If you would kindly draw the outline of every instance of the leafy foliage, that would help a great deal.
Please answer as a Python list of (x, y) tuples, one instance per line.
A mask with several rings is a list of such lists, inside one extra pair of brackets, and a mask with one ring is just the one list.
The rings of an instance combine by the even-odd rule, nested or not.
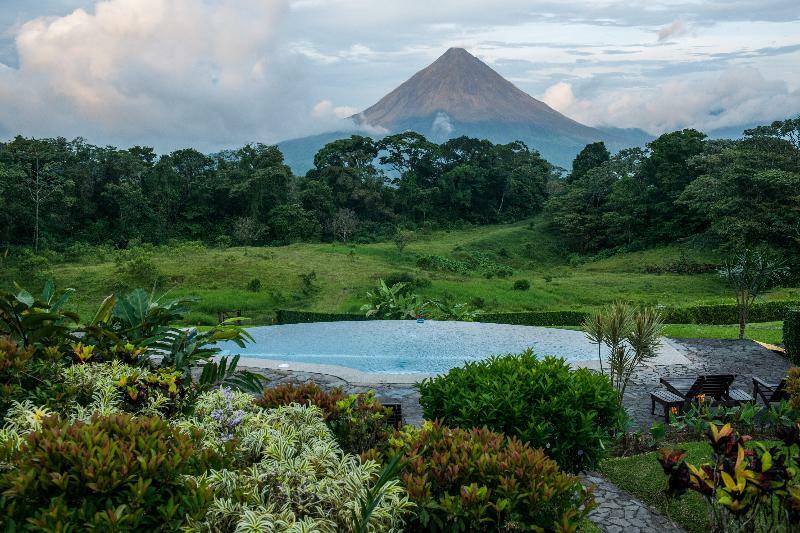
[(390, 453), (402, 454), (401, 478), (412, 500), (418, 507), (415, 519), (409, 526), (408, 531), (492, 531), (520, 530), (575, 531), (577, 525), (593, 506), (593, 499), (576, 478), (561, 472), (556, 464), (541, 451), (531, 447), (514, 438), (485, 429), (452, 429), (437, 423), (426, 422), (421, 429), (407, 427), (390, 439)]
[(783, 328), (783, 339), (786, 350), (786, 354), (789, 359), (796, 364), (800, 363), (800, 308), (788, 309), (785, 316)]
[(52, 417), (45, 419), (40, 430), (30, 433), (13, 463), (13, 469), (0, 475), (0, 487), (4, 489), (3, 513), (19, 527), (33, 530), (106, 529), (177, 531), (187, 519), (202, 517), (211, 499), (211, 491), (203, 485), (186, 480), (184, 476), (201, 473), (213, 458), (206, 453), (198, 453), (193, 442), (199, 435), (184, 435), (171, 428), (167, 421), (157, 418), (132, 418), (126, 414), (107, 417), (95, 417), (90, 423), (78, 422), (71, 424)]
[(362, 453), (378, 445), (392, 429), (389, 420), (391, 412), (380, 404), (373, 393), (346, 395), (342, 389), (336, 388), (326, 392), (314, 383), (296, 385), (287, 384), (265, 389), (262, 396), (257, 400), (257, 404), (266, 408), (272, 408), (294, 404), (307, 405), (314, 405), (322, 410), (326, 422), (340, 446), (347, 453)]
[(792, 529), (800, 522), (800, 489), (796, 477), (798, 465), (797, 452), (800, 441), (800, 426), (795, 424), (783, 430), (781, 437), (783, 445), (770, 445), (766, 443), (756, 442), (745, 448), (751, 437), (737, 433), (729, 423), (721, 427), (711, 424), (708, 433), (708, 439), (713, 449), (711, 462), (695, 466), (685, 461), (686, 451), (679, 449), (661, 449), (659, 461), (668, 477), (669, 493), (680, 496), (689, 489), (701, 495), (707, 500), (711, 524), (719, 531), (772, 531), (778, 528)]
[(67, 289), (58, 296), (52, 282), (48, 280), (40, 296), (36, 298), (27, 291), (17, 285), (18, 293), (0, 291), (0, 335), (6, 335), (19, 342), (25, 347), (33, 346), (37, 349), (42, 349), (47, 346), (57, 346), (63, 338), (67, 337), (71, 330), (69, 325), (79, 322), (79, 316), (63, 309), (75, 289)]
[(522, 354), (494, 357), (483, 361), (467, 363), (464, 367), (451, 369), (447, 374), (424, 380), (418, 387), (425, 417), (430, 420), (438, 419), (448, 426), (461, 428), (484, 427), (519, 438), (534, 447), (541, 448), (563, 468), (570, 472), (595, 467), (603, 454), (603, 440), (622, 427), (622, 413), (617, 402), (617, 395), (607, 378), (585, 369), (572, 370), (563, 359), (551, 357), (538, 359), (530, 350)]

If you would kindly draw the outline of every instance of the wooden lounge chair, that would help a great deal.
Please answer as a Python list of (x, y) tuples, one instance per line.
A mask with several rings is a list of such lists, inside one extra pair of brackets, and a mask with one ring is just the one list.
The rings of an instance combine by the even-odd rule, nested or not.
[(667, 390), (660, 390), (651, 393), (651, 413), (655, 415), (655, 404), (658, 403), (663, 406), (665, 420), (669, 420), (669, 413), (675, 407), (678, 412), (682, 412), (686, 405), (694, 401), (700, 401), (731, 406), (753, 401), (753, 397), (743, 390), (730, 387), (736, 377), (731, 374), (714, 374), (688, 377), (661, 378), (660, 382), (666, 386)]
[(757, 377), (753, 377), (753, 396), (756, 400), (760, 397), (768, 407), (771, 403), (778, 403), (789, 398), (789, 394), (786, 385), (786, 378), (783, 378), (778, 384), (770, 384)]

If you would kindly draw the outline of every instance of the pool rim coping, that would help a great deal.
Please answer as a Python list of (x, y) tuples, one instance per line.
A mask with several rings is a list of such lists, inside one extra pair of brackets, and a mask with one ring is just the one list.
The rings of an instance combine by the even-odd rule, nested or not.
[[(239, 361), (239, 367), (245, 367), (292, 372), (299, 372), (328, 375), (341, 379), (353, 385), (384, 385), (388, 384), (409, 385), (446, 373), (373, 373), (360, 371), (346, 366), (325, 364), (294, 362), (241, 355)], [(682, 365), (690, 362), (686, 355), (688, 350), (675, 339), (664, 337), (663, 342), (668, 352), (646, 361), (645, 366), (659, 366)], [(574, 368), (588, 368), (596, 370), (600, 370), (600, 364), (598, 360), (567, 361)]]

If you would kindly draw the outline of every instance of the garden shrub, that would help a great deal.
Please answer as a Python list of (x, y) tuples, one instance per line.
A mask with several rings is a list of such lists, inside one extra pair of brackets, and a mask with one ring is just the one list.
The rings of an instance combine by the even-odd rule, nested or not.
[(341, 452), (318, 407), (294, 404), (273, 409), (261, 409), (248, 394), (217, 388), (198, 397), (196, 416), (178, 423), (183, 430), (202, 430), (207, 448), (225, 450), (225, 455), (236, 459), (228, 468), (208, 471), (197, 478), (198, 484), (210, 486), (214, 493), (214, 500), (203, 520), (190, 525), (194, 531), (354, 531), (356, 514), (364, 520), (363, 503), (373, 493), (375, 506), (363, 531), (400, 531), (412, 506), (399, 480), (391, 480), (379, 487), (377, 481), (381, 468), (378, 463)]
[(593, 506), (594, 500), (578, 479), (559, 470), (558, 465), (540, 450), (535, 449), (517, 439), (485, 429), (452, 429), (438, 423), (426, 422), (420, 430), (409, 426), (390, 439), (390, 454), (402, 453), (400, 477), (412, 501), (417, 505), (417, 511), (407, 531), (572, 531)]
[(783, 327), (783, 341), (787, 358), (795, 364), (800, 364), (800, 308), (793, 308), (786, 311)]
[(462, 428), (483, 427), (517, 437), (537, 448), (542, 448), (566, 470), (573, 472), (595, 467), (603, 454), (603, 441), (622, 428), (624, 414), (618, 404), (616, 392), (606, 377), (586, 369), (573, 370), (562, 358), (546, 357), (540, 360), (529, 350), (519, 355), (494, 356), (486, 360), (467, 363), (464, 367), (451, 369), (447, 374), (425, 380), (417, 385), (421, 395), (420, 401), (426, 420), (438, 419), (449, 426)]
[(203, 472), (213, 457), (210, 453), (196, 451), (193, 441), (199, 436), (182, 434), (161, 418), (133, 418), (128, 415), (119, 414), (106, 417), (95, 417), (88, 423), (80, 421), (72, 424), (51, 416), (44, 420), (40, 429), (30, 434), (13, 460), (12, 469), (0, 475), (0, 487), (5, 492), (1, 510), (11, 523), (22, 529), (59, 531), (72, 530), (156, 530), (175, 531), (180, 529), (188, 518), (201, 518), (211, 500), (211, 490), (184, 477)]
[(524, 279), (519, 279), (514, 282), (513, 287), (514, 290), (522, 291), (526, 291), (530, 289), (530, 283), (528, 280)]
[(391, 410), (382, 406), (371, 391), (365, 394), (355, 394), (347, 395), (341, 388), (335, 388), (330, 391), (324, 391), (318, 385), (312, 383), (298, 385), (286, 384), (273, 388), (266, 389), (256, 403), (262, 407), (272, 408), (294, 404), (318, 406), (322, 411), (326, 422), (337, 441), (345, 452), (358, 454), (375, 447), (392, 429), (390, 422)]

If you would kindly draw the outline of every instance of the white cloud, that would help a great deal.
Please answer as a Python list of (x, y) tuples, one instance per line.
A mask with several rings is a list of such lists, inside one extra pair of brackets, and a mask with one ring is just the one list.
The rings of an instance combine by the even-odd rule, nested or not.
[(312, 114), (315, 118), (322, 119), (328, 119), (332, 118), (339, 119), (345, 119), (359, 112), (356, 108), (347, 106), (334, 106), (330, 100), (322, 100), (315, 105), (312, 110)]
[(719, 73), (673, 79), (656, 88), (622, 89), (596, 93), (583, 98), (577, 97), (567, 106), (559, 110), (574, 119), (592, 125), (609, 125), (619, 127), (637, 127), (656, 134), (692, 126), (705, 131), (757, 122), (765, 123), (775, 119), (782, 119), (797, 113), (800, 108), (800, 91), (791, 91), (783, 81), (766, 79), (757, 69), (744, 67), (732, 69)]
[(558, 82), (547, 89), (544, 94), (542, 101), (557, 111), (563, 112), (569, 109), (574, 104), (575, 98), (571, 84), (564, 82)]
[(285, 93), (282, 84), (287, 65), (276, 55), (278, 26), (289, 3), (281, 0), (109, 0), (96, 3), (93, 13), (79, 9), (66, 16), (34, 19), (22, 25), (15, 36), (20, 68), (0, 70), (0, 101), (16, 104), (0, 106), (0, 122), (5, 129), (33, 135), (83, 135), (105, 141), (153, 143), (160, 141), (165, 148), (198, 144), (208, 147), (235, 143), (255, 137), (276, 139), (285, 134), (278, 127), (287, 122), (298, 103), (296, 90)]

